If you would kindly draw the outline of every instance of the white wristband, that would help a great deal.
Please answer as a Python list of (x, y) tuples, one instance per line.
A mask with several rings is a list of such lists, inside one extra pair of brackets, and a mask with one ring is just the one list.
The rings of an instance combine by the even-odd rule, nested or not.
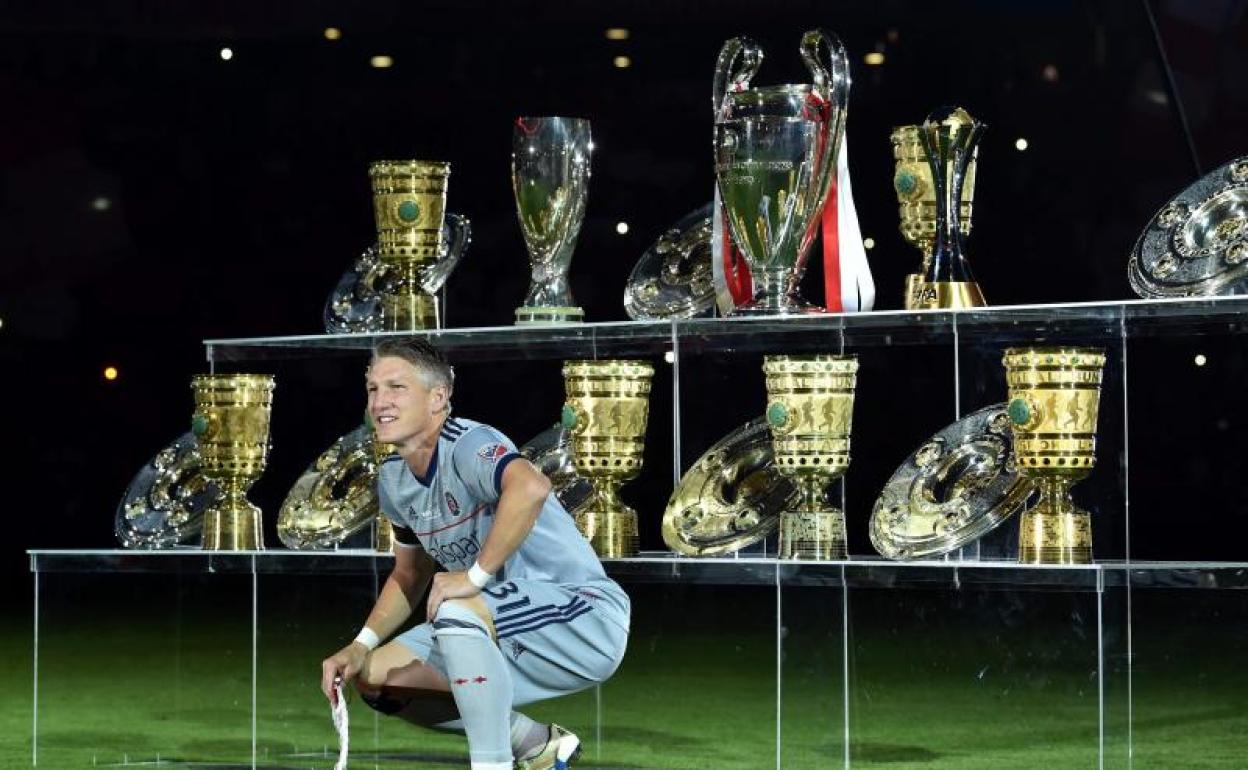
[(354, 641), (362, 644), (370, 651), (374, 650), (380, 643), (380, 638), (376, 633), (366, 626), (361, 629)]
[(485, 587), (494, 576), (480, 567), (479, 562), (475, 562), (467, 573), (468, 580), (475, 586), (480, 589)]

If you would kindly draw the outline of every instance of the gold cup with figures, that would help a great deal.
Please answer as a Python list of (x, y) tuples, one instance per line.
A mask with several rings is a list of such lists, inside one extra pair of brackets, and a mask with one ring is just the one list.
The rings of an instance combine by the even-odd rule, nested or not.
[(424, 273), (437, 264), (443, 251), (445, 207), (450, 163), (413, 160), (373, 162), (369, 167), (378, 237), (378, 258), (387, 271), (380, 289), (383, 330), (405, 331), (440, 327), (437, 298), (422, 288)]
[(270, 417), (275, 378), (268, 375), (231, 374), (226, 375), (198, 375), (191, 380), (196, 407), (192, 419), (192, 430), (199, 444), (203, 475), (218, 486), (222, 493), (222, 498), (204, 511), (202, 547), (206, 550), (263, 550), (262, 510), (245, 498), (247, 490), (264, 472), (269, 445)]
[(562, 412), (562, 425), (571, 432), (574, 462), (577, 473), (592, 482), (593, 490), (586, 500), (571, 512), (578, 528), (599, 555), (606, 557), (624, 557), (636, 555), (639, 551), (638, 514), (618, 498), (618, 487), (640, 473), (648, 415), (648, 400), (654, 369), (648, 362), (632, 360), (566, 361), (563, 369), (567, 397)]
[[(395, 543), (393, 527), (388, 517), (378, 507), (374, 530), (374, 549), (380, 553), (393, 553), (395, 549)], [(387, 457), (395, 453), (396, 449), (393, 444), (378, 441), (374, 432), (372, 445), (375, 468), (375, 475), (379, 475), (382, 464)]]
[(1102, 349), (1074, 347), (1007, 348), (1003, 357), (1009, 393), (1008, 413), (1011, 421), (1018, 471), (1036, 481), (1041, 492), (1037, 503), (1021, 515), (1020, 527), (1019, 563), (1048, 564), (1084, 564), (1092, 562), (1091, 518), (1089, 512), (1074, 505), (1069, 488), (1090, 473), (1095, 461), (1096, 430), (1105, 356)]
[(854, 355), (804, 355), (800, 356), (766, 356), (763, 364), (768, 400), (766, 416), (771, 429), (776, 467), (780, 473), (791, 478), (801, 493), (795, 506), (781, 513), (779, 553), (782, 559), (842, 559), (846, 557), (846, 529), (844, 512), (827, 502), (826, 487), (846, 471), (850, 458), (850, 438), (858, 361)]

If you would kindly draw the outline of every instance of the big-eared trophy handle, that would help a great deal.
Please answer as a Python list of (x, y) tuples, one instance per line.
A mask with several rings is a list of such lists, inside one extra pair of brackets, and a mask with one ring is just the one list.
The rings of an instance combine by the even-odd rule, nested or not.
[(745, 37), (734, 37), (724, 43), (718, 56), (713, 84), (713, 113), (715, 122), (721, 119), (724, 102), (730, 92), (749, 88), (749, 82), (759, 69), (764, 56), (762, 48), (752, 39)]
[[(848, 59), (844, 45), (836, 35), (820, 27), (803, 33), (799, 49), (802, 58), (812, 75), (812, 82), (819, 95), (843, 110), (846, 105), (850, 83), (850, 73)], [(820, 51), (821, 43), (827, 50), (830, 66), (826, 67), (820, 62)]]
[(436, 294), (442, 287), (471, 243), (471, 226), (468, 218), (458, 214), (447, 212), (445, 216), (447, 226), (450, 231), (450, 235), (443, 253), (439, 255), (438, 261), (424, 271), (421, 276), (421, 288), (431, 294)]

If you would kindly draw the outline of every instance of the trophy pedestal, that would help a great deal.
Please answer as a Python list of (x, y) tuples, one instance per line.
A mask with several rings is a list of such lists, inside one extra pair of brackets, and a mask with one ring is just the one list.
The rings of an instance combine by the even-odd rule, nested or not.
[(783, 512), (780, 517), (779, 558), (794, 560), (842, 560), (847, 557), (846, 544), (846, 530), (844, 513), (838, 509), (831, 508), (827, 510)]
[(923, 309), (921, 302), (922, 296), (923, 277), (923, 273), (914, 273), (906, 275), (904, 295), (904, 308), (908, 310)]
[(230, 504), (228, 501), (220, 507), (207, 510), (204, 515), (202, 550), (218, 551), (264, 550), (260, 509), (244, 500), (241, 504)]
[(600, 510), (593, 504), (597, 498), (592, 496), (587, 505), (575, 511), (573, 515), (577, 528), (590, 542), (591, 546), (600, 557), (611, 558), (623, 558), (636, 556), (639, 552), (638, 518), (636, 512), (628, 507), (621, 510)]
[(1092, 539), (1090, 514), (1074, 505), (1069, 493), (1069, 479), (1040, 477), (1041, 497), (1035, 506), (1022, 514), (1019, 527), (1019, 562), (1027, 564), (1092, 564)]
[(384, 331), (410, 331), (440, 328), (438, 303), (436, 298), (422, 291), (415, 291), (409, 294), (391, 294), (385, 293), (381, 294), (382, 317), (382, 326)]
[(515, 325), (543, 325), (573, 323), (579, 323), (584, 321), (584, 312), (582, 308), (573, 306), (522, 306), (515, 310), (516, 320)]
[(923, 282), (921, 276), (915, 295), (910, 294), (909, 276), (907, 282), (907, 296), (917, 296), (916, 309), (956, 309), (982, 307), (987, 304), (977, 282), (957, 282), (949, 281)]
[(375, 523), (374, 540), (374, 548), (379, 553), (394, 553), (394, 546), (393, 527), (389, 520), (384, 514), (379, 513)]

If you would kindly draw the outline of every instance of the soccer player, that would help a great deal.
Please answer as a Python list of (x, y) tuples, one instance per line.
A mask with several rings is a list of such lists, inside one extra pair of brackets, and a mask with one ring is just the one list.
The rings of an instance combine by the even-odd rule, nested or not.
[[(550, 482), (517, 452), (512, 442), (490, 426), (450, 415), (454, 373), (440, 352), (424, 341), (386, 341), (375, 348), (367, 373), (368, 411), (379, 440), (398, 447), (379, 467), (378, 482), (381, 511), (392, 522), (397, 545), (394, 567), (356, 640), (322, 662), (322, 689), (332, 703), (335, 680), (352, 681), (370, 707), (419, 725), (461, 730), (467, 734), (472, 770), (562, 770), (581, 751), (578, 737), (560, 726), (539, 724), (513, 709), (528, 703), (575, 692), (607, 680), (622, 660), (628, 635), (630, 602), (623, 590), (605, 574), (597, 558), (551, 490)], [(408, 620), (428, 585), (424, 622), (378, 647)]]

